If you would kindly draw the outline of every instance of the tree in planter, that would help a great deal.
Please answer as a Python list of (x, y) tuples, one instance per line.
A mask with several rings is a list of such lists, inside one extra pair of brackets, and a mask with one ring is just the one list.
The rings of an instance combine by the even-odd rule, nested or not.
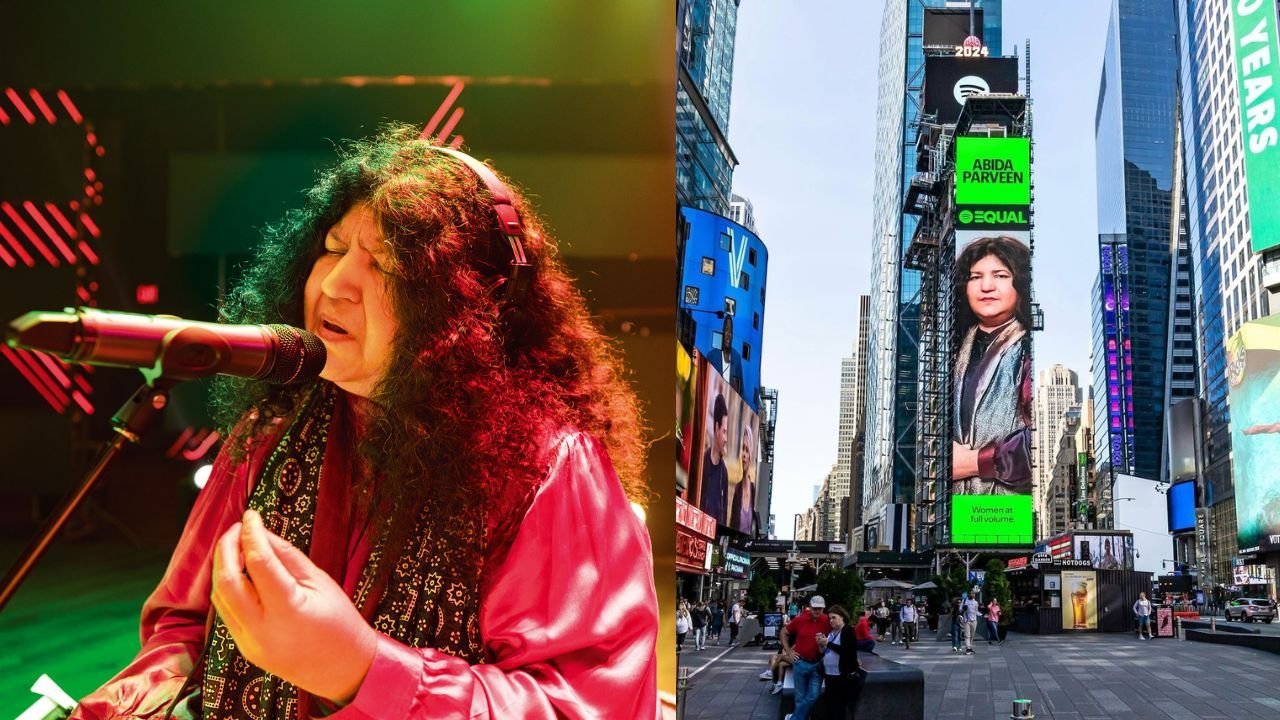
[(753, 575), (748, 587), (746, 602), (747, 607), (761, 613), (769, 611), (774, 607), (774, 602), (780, 587), (769, 572), (758, 572)]
[(823, 597), (829, 607), (837, 604), (843, 606), (851, 615), (856, 617), (862, 610), (863, 604), (862, 599), (865, 588), (864, 580), (856, 573), (832, 566), (826, 566), (819, 572), (816, 579), (817, 593)]

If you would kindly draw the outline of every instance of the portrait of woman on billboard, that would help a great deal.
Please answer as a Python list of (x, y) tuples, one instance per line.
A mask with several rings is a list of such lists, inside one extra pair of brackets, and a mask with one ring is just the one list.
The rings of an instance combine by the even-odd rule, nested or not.
[(954, 277), (955, 333), (952, 469), (952, 493), (958, 495), (1001, 495), (1031, 493), (1031, 305), (1031, 254), (1024, 242), (1009, 236), (979, 237), (964, 247), (957, 258)]
[(741, 434), (741, 440), (739, 452), (740, 478), (735, 487), (731, 507), (730, 524), (737, 530), (747, 533), (752, 533), (755, 500), (756, 448), (754, 437), (753, 423), (747, 421), (744, 412), (744, 421)]

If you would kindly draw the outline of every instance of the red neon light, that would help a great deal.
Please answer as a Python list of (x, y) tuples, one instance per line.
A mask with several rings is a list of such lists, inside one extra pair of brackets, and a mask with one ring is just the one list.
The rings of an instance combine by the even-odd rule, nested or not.
[(86, 185), (84, 190), (87, 197), (92, 197), (96, 194), (96, 190), (92, 186)]
[(209, 431), (207, 436), (203, 440), (198, 447), (190, 449), (184, 449), (182, 453), (183, 457), (190, 461), (198, 460), (207, 454), (212, 447), (219, 439), (219, 434), (215, 431)]
[(57, 258), (44, 244), (30, 227), (17, 213), (10, 203), (4, 201), (0, 206), (4, 211), (23, 233), (27, 238), (53, 267), (58, 267), (60, 264)]
[(165, 456), (172, 458), (176, 457), (180, 450), (191, 436), (195, 430), (191, 427), (187, 427), (183, 431), (167, 451)]
[(18, 357), (16, 351), (12, 351), (5, 344), (0, 344), (0, 350), (34, 389), (59, 413), (63, 412), (65, 406), (59, 404), (56, 399), (43, 386), (37, 378), (33, 376)]
[(94, 407), (88, 399), (78, 391), (72, 391), (72, 399), (76, 401), (85, 412), (90, 415), (94, 414)]
[(464, 108), (457, 108), (450, 117), (448, 121), (437, 136), (436, 143), (443, 144), (444, 140), (450, 135), (460, 120), (464, 112)]
[(86, 180), (91, 181), (95, 180), (96, 174), (92, 168), (85, 168), (84, 173)]
[(77, 286), (76, 291), (77, 295), (83, 303), (87, 303), (93, 298), (85, 287), (81, 286)]
[(86, 139), (89, 144), (96, 146), (97, 144), (97, 138), (95, 133), (91, 131), (86, 133)]
[(464, 82), (458, 81), (453, 87), (429, 121), (420, 136), (423, 139), (430, 139), (435, 129), (453, 104), (464, 88)]
[(70, 263), (76, 263), (76, 258), (74, 254), (44, 217), (36, 206), (30, 201), (24, 201), (23, 206), (44, 232), (49, 239), (55, 244), (63, 256)]
[(92, 394), (92, 387), (82, 375), (77, 374), (73, 376), (75, 383), (87, 394)]
[(460, 133), (459, 135), (455, 135), (454, 139), (449, 143), (449, 147), (456, 149), (460, 148), (463, 142), (463, 137)]
[(105, 154), (105, 147), (98, 146), (95, 151), (95, 154), (99, 157), (103, 157)]
[(92, 265), (96, 266), (99, 262), (99, 258), (84, 240), (80, 240), (78, 243), (78, 247), (82, 253), (90, 263)]
[(11, 120), (10, 116), (0, 107), (0, 124), (6, 125), (10, 124)]
[(34, 267), (35, 263), (34, 259), (8, 230), (0, 223), (0, 236), (9, 244), (28, 267)]
[(58, 380), (64, 389), (70, 389), (71, 385), (70, 379), (63, 370), (63, 365), (58, 361), (44, 353), (37, 351), (30, 351), (34, 356), (38, 358), (45, 367), (49, 370), (50, 374)]
[(100, 230), (88, 215), (84, 213), (80, 213), (79, 218), (81, 222), (95, 239), (100, 237)]
[(56, 118), (42, 97), (36, 89), (33, 88), (28, 91), (30, 96), (49, 124), (56, 124)]
[(10, 267), (16, 267), (16, 259), (2, 246), (0, 246), (0, 260)]
[(11, 101), (29, 124), (35, 124), (35, 116), (26, 105), (14, 88), (6, 88), (6, 94)]
[(69, 238), (74, 239), (78, 238), (78, 232), (70, 223), (57, 207), (54, 203), (45, 202), (45, 208), (49, 213), (62, 228)]
[(68, 112), (70, 116), (75, 123), (80, 124), (83, 118), (74, 104), (64, 90), (60, 90), (56, 93), (58, 98)]
[(158, 303), (159, 299), (159, 287), (155, 284), (141, 284), (136, 286), (135, 293), (136, 302), (140, 305), (150, 305)]
[(17, 353), (18, 357), (22, 360), (30, 367), (34, 374), (44, 382), (46, 387), (54, 397), (56, 397), (64, 408), (69, 404), (70, 399), (36, 361), (29, 352), (19, 350)]

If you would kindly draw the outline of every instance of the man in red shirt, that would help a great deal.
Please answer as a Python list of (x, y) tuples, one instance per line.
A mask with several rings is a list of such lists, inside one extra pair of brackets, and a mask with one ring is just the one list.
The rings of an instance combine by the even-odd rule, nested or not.
[(810, 711), (819, 696), (821, 679), (820, 661), (822, 653), (818, 646), (817, 637), (832, 632), (828, 616), (824, 613), (825, 601), (820, 595), (810, 597), (809, 612), (799, 614), (785, 626), (780, 638), (784, 654), (792, 662), (795, 684), (795, 711), (785, 720), (807, 720)]

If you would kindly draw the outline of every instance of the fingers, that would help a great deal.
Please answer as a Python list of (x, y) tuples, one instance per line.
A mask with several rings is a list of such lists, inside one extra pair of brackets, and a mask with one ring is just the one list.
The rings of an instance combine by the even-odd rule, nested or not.
[(240, 541), (241, 527), (239, 522), (227, 530), (216, 543), (214, 555), (212, 578), (212, 602), (234, 635), (235, 628), (242, 627), (245, 620), (259, 617), (262, 612), (261, 602), (251, 579), (245, 575), (241, 555)]
[(301, 582), (314, 576), (318, 568), (306, 554), (286, 540), (267, 530), (267, 539), (276, 556), (284, 568), (292, 577)]
[(296, 580), (280, 561), (269, 539), (273, 535), (264, 526), (260, 515), (255, 510), (247, 510), (241, 523), (240, 542), (243, 554), (243, 563), (264, 607), (283, 607), (291, 604), (297, 587)]

